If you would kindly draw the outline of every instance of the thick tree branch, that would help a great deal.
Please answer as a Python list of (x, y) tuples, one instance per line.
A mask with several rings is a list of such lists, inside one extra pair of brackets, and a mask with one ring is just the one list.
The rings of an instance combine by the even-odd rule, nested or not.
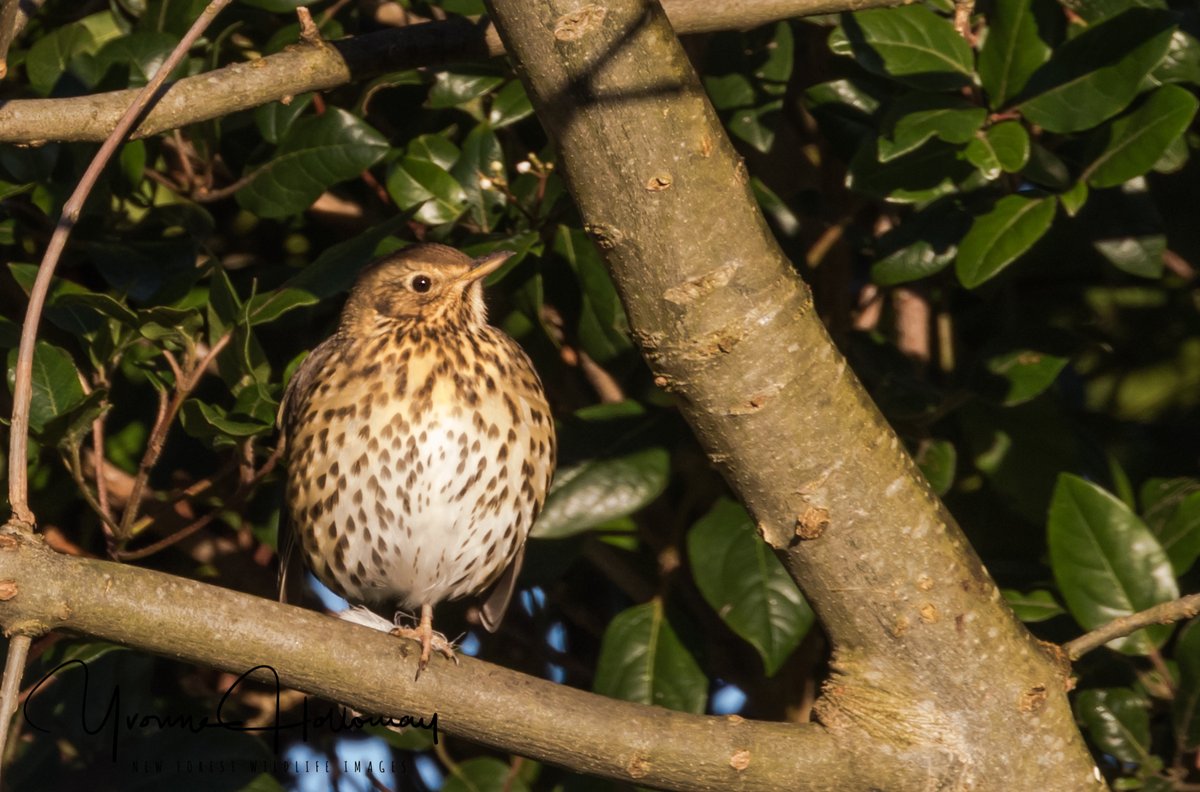
[[(456, 19), (387, 30), (320, 44), (299, 44), (282, 52), (246, 63), (238, 63), (174, 83), (132, 136), (143, 137), (312, 91), (323, 91), (391, 71), (488, 59), (505, 52), (492, 26)], [(128, 90), (73, 98), (16, 100), (0, 104), (0, 142), (95, 141), (104, 139), (137, 92)], [(753, 26), (785, 18), (899, 4), (902, 0), (763, 0), (711, 3), (700, 0), (664, 0), (664, 5), (678, 33), (697, 33)]]
[[(0, 622), (7, 631), (71, 630), (180, 660), (241, 674), (258, 665), (271, 665), (284, 685), (376, 715), (428, 717), (436, 712), (440, 731), (578, 771), (669, 790), (797, 790), (918, 789), (935, 780), (945, 759), (936, 751), (913, 751), (896, 761), (880, 762), (877, 745), (813, 725), (780, 724), (687, 714), (605, 698), (464, 657), (460, 667), (437, 656), (419, 681), (413, 681), (419, 649), (417, 644), (327, 616), (178, 577), (139, 568), (56, 554), (35, 537), (0, 533), (0, 577), (15, 594), (0, 604)], [(273, 681), (265, 673), (255, 679)]]
[(1066, 643), (1062, 647), (1071, 661), (1077, 660), (1087, 653), (1102, 646), (1115, 639), (1129, 635), (1145, 627), (1157, 624), (1168, 624), (1194, 617), (1200, 613), (1200, 594), (1191, 594), (1172, 601), (1159, 604), (1143, 611), (1115, 619), (1100, 627)]
[(814, 710), (820, 722), (900, 745), (939, 745), (962, 762), (961, 788), (1086, 790), (1101, 785), (1067, 703), (1064, 673), (1008, 610), (980, 561), (830, 340), (812, 305), (811, 295), (775, 242), (753, 198), (745, 165), (734, 151), (686, 56), (656, 4), (642, 0), (613, 0), (583, 7), (572, 0), (486, 0), (559, 157), (585, 225), (611, 268), (637, 338), (661, 386), (677, 394), (681, 411), (816, 610), (834, 646), (833, 674)]

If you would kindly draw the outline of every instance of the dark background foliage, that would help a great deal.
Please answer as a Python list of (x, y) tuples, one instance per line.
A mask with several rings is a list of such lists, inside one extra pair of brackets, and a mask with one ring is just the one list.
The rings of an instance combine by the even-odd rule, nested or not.
[[(46, 537), (64, 552), (114, 557), (272, 597), (280, 494), (274, 421), (284, 384), (303, 355), (330, 332), (354, 272), (373, 255), (426, 239), (478, 254), (500, 247), (519, 252), (489, 287), (492, 320), (522, 342), (541, 371), (561, 430), (562, 464), (521, 580), (525, 590), (497, 636), (479, 630), (468, 605), (439, 608), (439, 627), (488, 660), (605, 694), (690, 711), (805, 721), (823, 675), (826, 646), (805, 602), (706, 460), (636, 352), (617, 294), (571, 203), (521, 85), (501, 61), (430, 71), (413, 69), (126, 144), (86, 206), (45, 313), (35, 362), (31, 502)], [(1023, 618), (1039, 637), (1055, 642), (1195, 588), (1200, 541), (1200, 318), (1196, 93), (1200, 80), (1200, 15), (1190, 2), (1006, 0), (980, 4), (957, 30), (950, 2), (931, 2), (690, 38), (686, 46), (751, 173), (754, 190), (781, 244), (814, 289), (823, 320)], [(433, 749), (424, 733), (288, 737), (278, 756), (261, 734), (137, 729), (121, 733), (120, 762), (75, 717), (84, 678), (71, 670), (38, 694), (52, 733), (25, 728), (10, 754), (13, 789), (156, 786), (268, 790), (299, 783), (370, 789), (364, 770), (294, 776), (254, 761), (360, 755), (397, 763), (376, 781), (391, 789), (586, 789), (609, 786), (452, 740)], [(1077, 713), (1103, 770), (1119, 788), (1181, 789), (1198, 782), (1200, 630), (1167, 626), (1138, 632), (1078, 665)], [(201, 0), (50, 1), (38, 12), (13, 51), (0, 98), (63, 97), (143, 84), (203, 5)], [(0, 340), (12, 369), (27, 290), (60, 208), (94, 151), (92, 144), (0, 145)], [(119, 683), (122, 713), (211, 714), (233, 678), (69, 636), (54, 634), (35, 643), (33, 678), (68, 658), (88, 658), (96, 719)], [(292, 0), (243, 0), (225, 12), (182, 67), (190, 74), (272, 53), (298, 40)], [(478, 0), (314, 5), (314, 15), (327, 39), (377, 29), (405, 9), (413, 20), (483, 13)], [(226, 704), (254, 724), (270, 719), (274, 699), (245, 685)]]

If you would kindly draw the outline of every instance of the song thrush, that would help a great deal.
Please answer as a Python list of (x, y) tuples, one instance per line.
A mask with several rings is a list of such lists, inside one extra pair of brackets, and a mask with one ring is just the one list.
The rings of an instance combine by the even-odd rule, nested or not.
[(419, 626), (393, 630), (421, 642), (418, 676), (435, 648), (452, 659), (451, 645), (431, 628), (434, 605), (491, 589), (480, 607), (483, 627), (495, 632), (508, 605), (523, 558), (525, 540), (546, 496), (555, 463), (556, 437), (542, 385), (529, 359), (515, 341), (487, 322), (481, 282), (512, 254), (500, 251), (476, 260), (446, 246), (422, 243), (381, 258), (364, 269), (348, 297), (337, 331), (307, 357), (290, 382), (280, 409), (288, 459), (286, 498), (294, 544), (320, 581), (352, 603), (420, 612)]

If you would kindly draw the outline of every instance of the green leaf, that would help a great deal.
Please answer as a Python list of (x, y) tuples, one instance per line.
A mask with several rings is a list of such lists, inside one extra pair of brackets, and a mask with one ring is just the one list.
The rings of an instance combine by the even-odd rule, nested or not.
[(1124, 688), (1089, 689), (1078, 693), (1075, 707), (1078, 717), (1091, 736), (1092, 740), (1102, 752), (1116, 757), (1124, 761), (1144, 765), (1151, 758), (1149, 751), (1150, 735), (1149, 702), (1132, 690)]
[(446, 108), (461, 105), (486, 94), (504, 83), (505, 78), (494, 70), (483, 66), (469, 70), (461, 66), (455, 71), (441, 71), (436, 74), (429, 95), (427, 105), (431, 108)]
[(1194, 36), (1182, 30), (1176, 30), (1173, 36), (1167, 53), (1151, 75), (1156, 80), (1162, 83), (1177, 82), (1187, 82), (1200, 85), (1200, 41)]
[(1035, 623), (1045, 621), (1066, 613), (1048, 590), (1037, 590), (1025, 593), (1012, 589), (1003, 589), (1002, 594), (1008, 604), (1020, 620), (1025, 623)]
[(987, 371), (1003, 379), (1005, 384), (1004, 393), (1001, 400), (1004, 405), (1009, 406), (1026, 402), (1036, 397), (1052, 385), (1068, 362), (1067, 358), (1059, 357), (1031, 350), (1015, 350), (989, 358), (986, 364)]
[(461, 154), (450, 173), (462, 187), (470, 208), (470, 216), (485, 234), (490, 232), (504, 206), (504, 200), (500, 192), (482, 187), (480, 183), (481, 178), (504, 174), (505, 155), (496, 134), (488, 124), (482, 123), (473, 128), (463, 142)]
[(721, 499), (692, 527), (686, 540), (693, 579), (707, 602), (732, 630), (756, 648), (763, 661), (766, 676), (774, 676), (813, 625), (814, 615), (793, 581), (776, 556), (759, 536), (750, 517), (740, 505), (727, 499)]
[(312, 102), (313, 94), (309, 93), (294, 97), (286, 105), (283, 101), (273, 102), (260, 106), (254, 111), (255, 121), (257, 127), (264, 140), (271, 143), (278, 144), (285, 138), (292, 125), (296, 120)]
[(1065, 133), (1087, 129), (1117, 114), (1127, 106), (1136, 95), (1146, 74), (1162, 59), (1170, 43), (1174, 28), (1169, 14), (1147, 9), (1133, 9), (1089, 29), (1059, 47), (1047, 62), (1031, 76), (1018, 108), (1027, 119), (1049, 131)]
[(586, 352), (599, 363), (607, 363), (632, 350), (628, 320), (614, 285), (594, 244), (584, 231), (559, 226), (554, 242), (554, 252), (566, 259), (579, 282), (581, 291), (581, 303), (578, 333)]
[(949, 200), (937, 202), (909, 216), (899, 225), (880, 238), (878, 246), (881, 257), (871, 268), (871, 279), (879, 285), (890, 286), (921, 279), (940, 271), (954, 261), (958, 251), (958, 244), (969, 225), (970, 217)]
[(706, 701), (708, 681), (696, 661), (679, 639), (667, 618), (662, 601), (656, 600), (627, 609), (613, 618), (604, 634), (593, 687), (594, 692), (614, 698), (694, 713), (703, 713)]
[[(1072, 615), (1084, 629), (1094, 629), (1116, 618), (1129, 615), (1178, 597), (1179, 591), (1169, 559), (1152, 533), (1119, 499), (1088, 481), (1070, 474), (1061, 474), (1058, 479), (1049, 511), (1048, 536), (1051, 564), (1057, 582)], [(1132, 655), (1144, 655), (1163, 644), (1172, 632), (1172, 625), (1155, 625), (1110, 642), (1110, 648)]]
[(956, 272), (961, 283), (968, 288), (973, 288), (991, 279), (1033, 246), (1048, 230), (1054, 218), (1055, 203), (1052, 199), (1030, 198), (1018, 195), (1010, 195), (998, 200), (990, 212), (976, 217), (970, 229), (960, 242), (956, 264)]
[(778, 126), (783, 104), (781, 100), (775, 100), (754, 108), (736, 110), (729, 119), (728, 128), (731, 134), (747, 143), (757, 150), (764, 153), (769, 152), (774, 143), (776, 126)]
[(1148, 234), (1141, 236), (1127, 236), (1095, 240), (1093, 245), (1097, 251), (1119, 269), (1131, 274), (1150, 279), (1157, 279), (1162, 276), (1163, 266), (1162, 256), (1166, 249), (1166, 237), (1161, 234)]
[(1179, 681), (1177, 693), (1172, 703), (1173, 717), (1177, 741), (1181, 750), (1191, 751), (1200, 745), (1200, 626), (1200, 621), (1192, 620), (1180, 632), (1175, 648), (1174, 656), (1179, 666)]
[(93, 51), (98, 44), (86, 25), (81, 22), (75, 22), (61, 27), (39, 38), (31, 45), (25, 61), (26, 70), (31, 86), (35, 92), (43, 96), (49, 95), (64, 72), (72, 58), (79, 54)]
[(990, 180), (998, 178), (1001, 172), (1016, 173), (1024, 167), (1030, 157), (1030, 140), (1027, 132), (1019, 122), (1007, 121), (996, 125), (975, 136), (968, 144), (965, 153), (966, 158), (974, 165)]
[(850, 49), (859, 64), (869, 71), (923, 90), (948, 90), (968, 85), (973, 71), (973, 55), (969, 46), (954, 28), (951, 22), (919, 4), (891, 9), (876, 9), (841, 15), (841, 24)]
[(534, 110), (530, 101), (520, 80), (512, 79), (493, 95), (490, 110), (488, 114), (488, 121), (493, 129), (499, 129), (517, 122), (533, 114)]
[(193, 398), (185, 401), (180, 410), (180, 419), (185, 432), (189, 435), (208, 442), (215, 447), (233, 445), (237, 439), (258, 435), (273, 429), (272, 423), (231, 418), (218, 406), (210, 405)]
[(915, 459), (923, 474), (936, 494), (942, 497), (949, 491), (954, 482), (957, 462), (957, 453), (954, 444), (945, 440), (930, 440), (922, 443)]
[(298, 119), (287, 133), (272, 159), (256, 170), (250, 182), (237, 192), (238, 204), (261, 217), (283, 217), (303, 211), (323, 192), (334, 184), (357, 176), (383, 158), (389, 148), (386, 139), (363, 121), (341, 109), (333, 108), (320, 115)]
[(531, 532), (537, 538), (562, 538), (583, 532), (614, 519), (634, 513), (657, 498), (665, 489), (669, 479), (670, 454), (664, 448), (650, 447), (616, 456), (593, 459), (558, 470), (549, 497)]
[(492, 757), (482, 757), (460, 762), (441, 787), (441, 792), (517, 792), (529, 792), (529, 787), (519, 776), (510, 778), (512, 768), (506, 763)]
[(979, 53), (978, 72), (992, 108), (999, 108), (1019, 93), (1033, 73), (1051, 57), (1050, 41), (1054, 39), (1060, 27), (1061, 11), (1052, 0), (995, 0), (989, 13), (987, 35)]
[(1191, 569), (1200, 554), (1200, 491), (1193, 491), (1173, 501), (1173, 507), (1159, 506), (1154, 517), (1147, 513), (1146, 521), (1170, 559), (1176, 575), (1182, 575)]
[(1092, 187), (1099, 188), (1116, 186), (1151, 170), (1173, 141), (1179, 138), (1190, 124), (1200, 103), (1192, 93), (1177, 86), (1167, 85), (1152, 93), (1138, 109), (1114, 121), (1105, 128), (1090, 135), (1088, 141), (1092, 149), (1099, 152), (1080, 176)]
[(705, 76), (703, 82), (713, 106), (719, 110), (726, 110), (753, 106), (757, 96), (753, 85), (749, 77), (743, 74), (735, 72), (730, 74), (712, 75)]
[[(177, 38), (170, 34), (154, 31), (136, 31), (111, 40), (98, 50), (93, 57), (87, 60), (88, 81), (92, 86), (101, 81), (109, 70), (116, 66), (128, 74), (128, 78), (120, 81), (128, 87), (144, 87), (150, 80), (156, 71), (165, 61), (178, 42)], [(186, 67), (186, 61), (176, 68), (172, 76), (177, 78)]]
[(443, 167), (431, 161), (408, 156), (395, 164), (387, 181), (387, 191), (401, 209), (417, 208), (414, 218), (431, 226), (455, 221), (466, 209), (467, 195), (461, 184)]
[(861, 144), (848, 169), (847, 186), (856, 191), (897, 203), (920, 203), (957, 192), (961, 183), (971, 176), (975, 169), (958, 156), (956, 148), (937, 141), (930, 142), (913, 152), (885, 163), (879, 162), (877, 158), (878, 144), (868, 138)]
[[(29, 425), (32, 433), (39, 434), (50, 420), (66, 414), (84, 399), (84, 393), (77, 369), (70, 354), (61, 348), (43, 340), (37, 341), (32, 362), (32, 396), (29, 411)], [(15, 348), (9, 351), (7, 379), (10, 391), (14, 389), (18, 352)]]
[(1085, 204), (1089, 195), (1089, 191), (1086, 182), (1080, 180), (1068, 190), (1062, 193), (1058, 197), (1061, 205), (1069, 217), (1075, 217)]
[[(348, 290), (353, 283), (359, 269), (377, 254), (382, 246), (393, 241), (393, 236), (405, 228), (411, 217), (411, 213), (403, 213), (390, 218), (324, 250), (313, 262), (284, 284), (283, 288), (302, 295), (312, 295), (313, 302)], [(249, 312), (256, 324), (261, 310), (267, 310), (266, 316), (270, 316), (270, 310), (266, 308), (275, 298), (275, 293), (271, 292), (261, 295), (261, 301), (251, 299)], [(303, 297), (297, 296), (293, 308), (305, 303)]]
[(890, 107), (883, 121), (883, 132), (878, 141), (878, 157), (881, 162), (886, 162), (914, 150), (935, 136), (948, 143), (962, 144), (972, 140), (984, 122), (987, 113), (985, 109), (974, 105), (962, 98), (948, 95), (913, 92), (903, 96)]

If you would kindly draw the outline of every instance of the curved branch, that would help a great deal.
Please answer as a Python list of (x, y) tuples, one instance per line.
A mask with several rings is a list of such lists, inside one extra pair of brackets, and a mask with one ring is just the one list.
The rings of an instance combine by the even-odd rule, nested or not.
[[(0, 603), (0, 623), (7, 629), (71, 630), (151, 652), (240, 674), (265, 663), (276, 670), (281, 684), (376, 715), (429, 717), (436, 712), (439, 731), (579, 771), (666, 789), (689, 790), (847, 790), (924, 788), (945, 758), (934, 752), (911, 753), (902, 761), (878, 762), (880, 744), (813, 725), (781, 724), (687, 714), (602, 697), (464, 657), (459, 666), (438, 657), (417, 682), (413, 679), (419, 651), (415, 643), (310, 611), (146, 569), (56, 554), (35, 537), (0, 533), (0, 581), (7, 581), (15, 596)], [(256, 679), (274, 681), (262, 673)]]
[[(488, 59), (505, 53), (492, 25), (477, 25), (460, 18), (376, 32), (332, 42), (299, 44), (259, 60), (236, 64), (175, 82), (132, 136), (144, 137), (312, 91), (323, 91), (391, 71)], [(103, 141), (138, 91), (132, 89), (72, 98), (15, 100), (0, 104), (0, 142)], [(900, 4), (904, 0), (754, 0), (750, 2), (708, 2), (704, 0), (664, 0), (663, 4), (678, 33), (697, 33), (754, 26), (786, 18)]]
[(1191, 594), (1169, 602), (1161, 603), (1143, 611), (1115, 619), (1102, 626), (1064, 644), (1062, 647), (1071, 661), (1077, 660), (1087, 653), (1102, 646), (1115, 639), (1129, 635), (1139, 629), (1156, 624), (1168, 624), (1197, 616), (1200, 612), (1200, 594)]

